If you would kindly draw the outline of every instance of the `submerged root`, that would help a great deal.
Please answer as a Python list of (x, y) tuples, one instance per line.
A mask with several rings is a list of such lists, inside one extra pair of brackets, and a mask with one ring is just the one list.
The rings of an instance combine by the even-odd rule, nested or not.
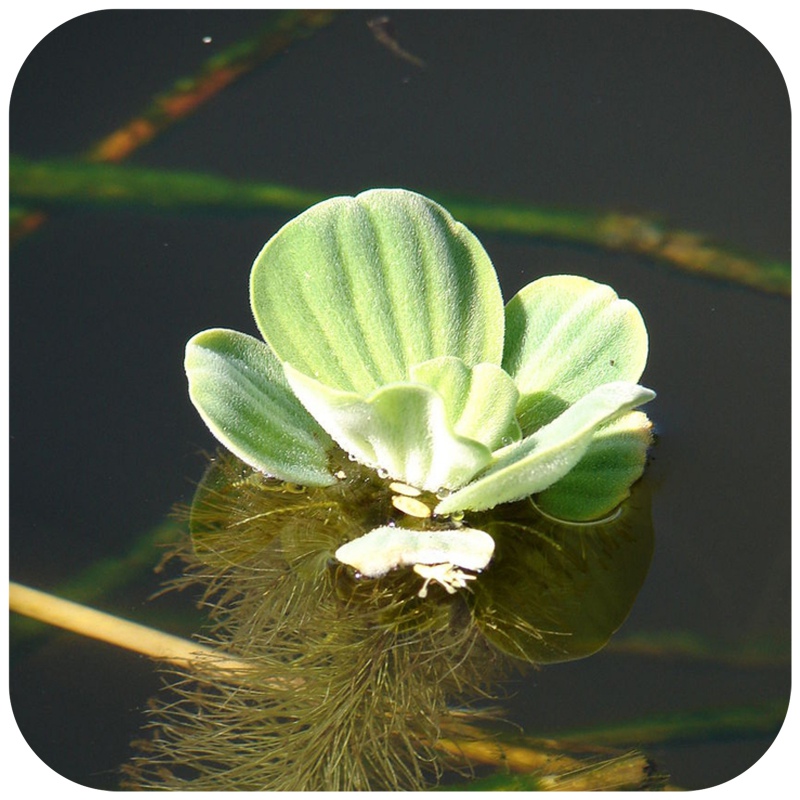
[(223, 462), (214, 487), (207, 478), (193, 509), (193, 543), (183, 555), (188, 567), (180, 585), (201, 585), (213, 626), (204, 642), (247, 663), (248, 670), (196, 673), (181, 669), (165, 672), (167, 687), (150, 709), (147, 736), (136, 744), (137, 754), (125, 768), (127, 788), (214, 790), (419, 790), (435, 784), (449, 770), (465, 771), (464, 760), (437, 747), (449, 700), (464, 705), (488, 695), (492, 682), (507, 670), (506, 660), (484, 642), (461, 596), (433, 590), (424, 600), (417, 596), (419, 578), (408, 570), (377, 581), (360, 581), (328, 555), (343, 540), (342, 526), (354, 524), (343, 518), (330, 490), (326, 500), (311, 494), (298, 504), (298, 494), (234, 478), (232, 462)]
[(648, 569), (654, 543), (647, 496), (635, 493), (614, 518), (577, 526), (545, 518), (526, 500), (471, 515), (462, 522), (490, 535), (496, 546), (491, 562), (472, 580), (438, 582), (424, 578), (407, 563), (377, 578), (364, 578), (333, 556), (342, 545), (376, 529), (400, 524), (416, 531), (455, 531), (452, 519), (407, 516), (393, 501), (397, 486), (341, 456), (331, 467), (339, 480), (329, 488), (305, 488), (262, 476), (227, 454), (212, 463), (188, 512), (191, 537), (180, 554), (186, 566), (175, 586), (200, 592), (211, 623), (202, 642), (246, 669), (193, 671), (189, 668), (165, 673), (167, 687), (151, 711), (147, 737), (126, 769), (128, 787), (215, 790), (418, 790), (433, 786), (452, 771), (469, 771), (476, 751), (447, 739), (453, 720), (447, 704), (468, 708), (490, 698), (503, 677), (521, 665), (551, 663), (584, 657), (599, 650), (627, 616)]

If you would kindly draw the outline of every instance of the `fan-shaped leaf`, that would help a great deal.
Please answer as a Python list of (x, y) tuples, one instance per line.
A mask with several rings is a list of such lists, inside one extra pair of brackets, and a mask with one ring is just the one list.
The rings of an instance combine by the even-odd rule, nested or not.
[(542, 510), (558, 519), (576, 521), (597, 520), (607, 515), (629, 496), (632, 484), (641, 477), (645, 466), (647, 451), (652, 439), (652, 424), (644, 413), (634, 410), (597, 429), (585, 454), (570, 472), (536, 497), (536, 505)]
[(435, 389), (444, 399), (449, 421), (455, 433), (483, 443), (491, 450), (511, 444), (521, 438), (519, 426), (515, 418), (515, 411), (519, 395), (514, 382), (501, 368), (493, 364), (482, 363), (470, 368), (462, 360), (446, 356), (411, 366), (411, 381), (423, 383)]
[(469, 367), (482, 362), (501, 363), (504, 325), (501, 293), (491, 261), (476, 237), (435, 202), (407, 190), (377, 189), (352, 197), (337, 197), (318, 204), (285, 225), (264, 247), (254, 264), (251, 276), (251, 303), (258, 327), (279, 358), (332, 388), (366, 394), (381, 385), (407, 379), (410, 365), (445, 355), (461, 358)]
[(618, 381), (636, 383), (642, 374), (648, 353), (648, 337), (641, 315), (632, 303), (620, 299), (611, 287), (577, 276), (559, 275), (539, 279), (523, 288), (508, 304), (506, 310), (506, 343), (502, 367), (514, 378), (521, 393), (517, 414), (524, 434), (528, 434), (552, 420), (567, 407), (600, 385)]
[(308, 485), (323, 486), (335, 482), (327, 468), (327, 447), (331, 441), (288, 388), (281, 366), (267, 345), (245, 334), (223, 329), (212, 329), (197, 334), (187, 343), (185, 361), (190, 397), (202, 418), (216, 438), (243, 461), (257, 469), (285, 480)]
[(652, 399), (655, 395), (652, 391), (635, 384), (619, 382), (601, 386), (575, 403), (552, 422), (520, 442), (498, 452), (491, 467), (475, 481), (447, 497), (436, 506), (435, 513), (445, 514), (460, 510), (479, 510), (491, 508), (501, 503), (516, 501), (530, 494), (542, 491), (564, 476), (580, 461), (590, 444), (597, 428), (621, 414)]

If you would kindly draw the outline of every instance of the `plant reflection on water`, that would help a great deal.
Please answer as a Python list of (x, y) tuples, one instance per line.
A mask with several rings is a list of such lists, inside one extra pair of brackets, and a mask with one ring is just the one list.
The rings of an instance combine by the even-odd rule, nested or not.
[(305, 489), (260, 475), (229, 454), (220, 454), (211, 464), (197, 492), (190, 513), (191, 541), (179, 553), (187, 566), (178, 586), (201, 586), (212, 624), (207, 642), (243, 662), (243, 671), (183, 672), (168, 676), (169, 686), (154, 705), (147, 736), (139, 743), (140, 753), (127, 768), (129, 785), (139, 788), (269, 790), (421, 789), (447, 774), (471, 772), (470, 747), (452, 747), (453, 733), (470, 721), (469, 743), (480, 740), (481, 705), (503, 695), (503, 679), (532, 665), (582, 658), (601, 648), (626, 617), (647, 572), (654, 544), (647, 494), (640, 486), (612, 519), (595, 524), (562, 524), (540, 514), (529, 500), (472, 516), (497, 541), (492, 564), (465, 590), (452, 594), (434, 585), (425, 599), (418, 597), (419, 577), (408, 567), (378, 579), (361, 578), (332, 557), (338, 547), (367, 525), (397, 521), (389, 482), (340, 455), (338, 467), (347, 477), (332, 487)]

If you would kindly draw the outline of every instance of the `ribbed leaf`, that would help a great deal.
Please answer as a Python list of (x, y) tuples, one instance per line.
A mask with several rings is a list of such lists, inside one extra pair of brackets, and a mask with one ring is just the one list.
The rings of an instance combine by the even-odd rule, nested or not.
[(652, 424), (644, 413), (633, 410), (596, 430), (586, 453), (570, 472), (536, 497), (536, 504), (541, 510), (561, 520), (584, 521), (599, 519), (607, 515), (629, 496), (632, 484), (641, 477), (644, 470), (647, 452), (652, 439)]
[(501, 368), (493, 364), (482, 363), (470, 368), (461, 359), (445, 356), (413, 366), (410, 371), (412, 381), (423, 383), (435, 389), (444, 399), (449, 422), (455, 433), (483, 443), (491, 450), (508, 445), (520, 439), (521, 434), (514, 415), (519, 395), (514, 382)]
[(491, 453), (485, 445), (454, 433), (448, 421), (444, 402), (441, 396), (431, 388), (420, 384), (392, 384), (381, 388), (366, 397), (325, 386), (286, 363), (285, 372), (294, 393), (319, 423), (344, 450), (361, 463), (372, 468), (383, 470), (392, 478), (428, 491), (462, 486), (491, 461)]
[(324, 486), (335, 482), (327, 468), (327, 447), (331, 441), (289, 389), (280, 365), (267, 345), (245, 334), (223, 329), (213, 329), (199, 333), (187, 343), (185, 361), (190, 398), (210, 430), (223, 445), (248, 464), (268, 474), (305, 485)]
[(260, 331), (282, 361), (333, 388), (366, 394), (381, 385), (407, 379), (410, 365), (444, 355), (459, 357), (471, 366), (481, 362), (501, 363), (504, 322), (501, 293), (490, 259), (474, 235), (437, 204), (417, 194), (403, 190), (378, 189), (352, 197), (339, 197), (317, 204), (284, 226), (264, 247), (254, 264), (251, 276), (251, 305)]
[(581, 277), (561, 275), (542, 278), (523, 288), (508, 304), (506, 310), (506, 344), (502, 366), (515, 379), (521, 395), (517, 413), (524, 434), (528, 434), (552, 420), (567, 407), (597, 387), (606, 383), (620, 381), (637, 383), (645, 366), (648, 350), (647, 333), (640, 313), (632, 303), (619, 299), (612, 288)]
[(498, 452), (492, 466), (474, 482), (445, 498), (435, 509), (436, 514), (445, 514), (460, 510), (479, 510), (491, 508), (501, 503), (512, 502), (534, 493), (543, 491), (565, 475), (580, 461), (590, 444), (596, 429), (623, 413), (652, 399), (656, 395), (650, 390), (635, 384), (616, 382), (599, 387), (570, 407), (552, 422), (520, 442)]

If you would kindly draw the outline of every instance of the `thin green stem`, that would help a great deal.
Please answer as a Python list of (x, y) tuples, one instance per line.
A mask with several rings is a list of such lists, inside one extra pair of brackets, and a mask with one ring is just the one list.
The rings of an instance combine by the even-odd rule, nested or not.
[[(609, 212), (567, 211), (488, 202), (451, 199), (432, 193), (430, 197), (445, 205), (452, 214), (466, 225), (485, 231), (593, 247), (614, 252), (634, 253), (704, 277), (730, 281), (766, 292), (789, 295), (791, 291), (790, 265), (780, 261), (744, 255), (693, 232), (670, 229), (647, 218)], [(88, 164), (77, 161), (32, 161), (12, 156), (10, 170), (11, 195), (16, 202), (59, 204), (85, 204), (104, 207), (135, 206), (180, 212), (199, 208), (244, 211), (260, 211), (266, 208), (292, 212), (303, 210), (333, 194), (343, 193), (299, 189), (278, 184), (234, 181), (206, 174), (152, 170), (107, 164)]]
[(777, 734), (785, 718), (789, 700), (776, 700), (752, 707), (724, 708), (712, 708), (689, 712), (679, 712), (630, 721), (616, 725), (560, 732), (555, 735), (564, 748), (583, 743), (611, 746), (626, 746), (634, 743), (638, 746), (655, 744), (721, 740), (729, 738), (758, 737)]
[[(178, 80), (166, 91), (157, 95), (147, 107), (110, 134), (92, 145), (83, 156), (87, 161), (105, 163), (119, 163), (174, 124), (193, 113), (215, 95), (265, 61), (281, 55), (295, 42), (309, 37), (333, 20), (335, 12), (327, 10), (288, 10), (271, 15), (266, 23), (254, 36), (233, 45), (205, 62), (195, 75)], [(10, 239), (14, 243), (40, 227), (47, 215), (36, 209), (26, 209), (21, 213), (11, 213)]]

